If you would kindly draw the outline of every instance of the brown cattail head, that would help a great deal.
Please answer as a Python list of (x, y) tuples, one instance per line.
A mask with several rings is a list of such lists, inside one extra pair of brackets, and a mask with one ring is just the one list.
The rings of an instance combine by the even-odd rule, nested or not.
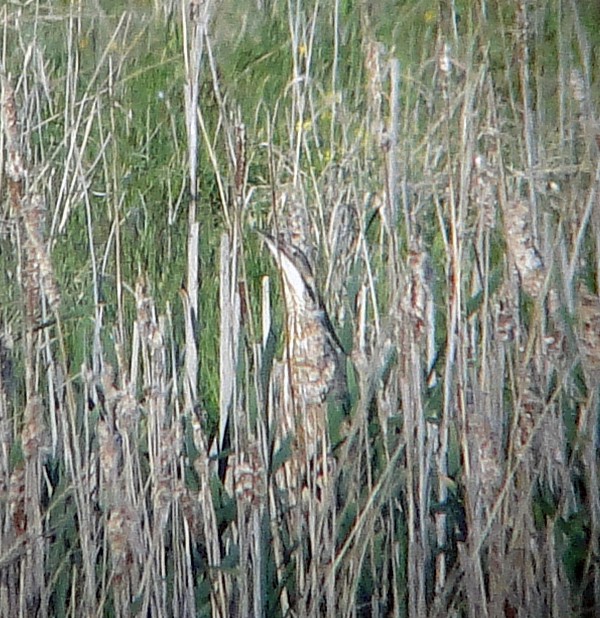
[(37, 457), (44, 458), (48, 453), (48, 434), (47, 429), (43, 415), (43, 404), (40, 396), (34, 395), (27, 403), (25, 414), (24, 424), (21, 435), (23, 453), (27, 459), (33, 459)]
[(11, 183), (15, 183), (10, 187), (13, 206), (18, 202), (23, 190), (23, 185), (27, 176), (27, 168), (21, 151), (20, 138), (17, 109), (13, 87), (8, 78), (2, 77), (2, 106), (1, 110), (6, 142), (7, 157), (6, 166), (6, 171)]
[(511, 260), (518, 272), (521, 285), (525, 292), (535, 299), (539, 298), (544, 286), (546, 271), (543, 260), (534, 242), (531, 218), (528, 205), (524, 200), (512, 200), (507, 203), (504, 209), (504, 220), (505, 234)]
[(432, 284), (433, 272), (430, 258), (420, 242), (413, 241), (408, 256), (409, 278), (406, 291), (401, 298), (401, 307), (408, 318), (412, 327), (414, 339), (419, 340), (426, 331), (434, 326), (429, 324), (430, 316), (430, 304), (433, 300)]
[(247, 504), (256, 505), (260, 504), (266, 495), (264, 468), (260, 454), (260, 448), (258, 444), (254, 444), (244, 453), (238, 453), (234, 466), (234, 490), (237, 497)]
[(483, 225), (484, 229), (493, 229), (496, 224), (497, 190), (498, 174), (492, 165), (483, 154), (477, 154), (474, 158), (474, 164), (472, 169), (471, 188), (471, 198), (477, 209)]
[(589, 387), (596, 387), (600, 381), (600, 299), (598, 295), (589, 291), (585, 286), (581, 285), (578, 291), (578, 300), (576, 310), (577, 340), (583, 368), (587, 378), (590, 382)]
[(13, 470), (10, 477), (8, 492), (8, 506), (12, 524), (15, 532), (17, 536), (25, 533), (27, 529), (28, 517), (27, 518), (26, 479), (26, 471), (24, 463), (19, 463)]
[[(53, 267), (44, 242), (43, 235), (45, 224), (46, 205), (40, 194), (34, 193), (27, 198), (23, 200), (22, 219), (26, 235), (26, 240), (24, 244), (24, 249), (26, 260), (26, 269), (30, 270), (26, 275), (26, 287), (31, 284), (31, 289), (27, 289), (27, 294), (39, 295), (40, 286), (44, 293), (52, 310), (56, 311), (60, 304), (60, 294)], [(39, 305), (39, 297), (35, 303)]]

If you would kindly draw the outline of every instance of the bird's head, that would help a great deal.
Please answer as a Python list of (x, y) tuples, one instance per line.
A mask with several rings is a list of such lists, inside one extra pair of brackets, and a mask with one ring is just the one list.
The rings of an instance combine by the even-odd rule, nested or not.
[(311, 305), (313, 309), (319, 308), (320, 304), (311, 267), (304, 253), (295, 245), (282, 242), (277, 240), (269, 234), (260, 233), (273, 256), (277, 265), (281, 270), (284, 280), (286, 300), (288, 304), (300, 309)]

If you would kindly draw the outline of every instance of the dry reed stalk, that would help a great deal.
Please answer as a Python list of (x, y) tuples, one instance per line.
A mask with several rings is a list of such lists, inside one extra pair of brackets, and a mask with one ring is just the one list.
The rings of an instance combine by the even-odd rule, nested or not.
[(422, 398), (423, 386), (419, 349), (409, 335), (403, 342), (403, 362), (400, 368), (401, 376), (400, 391), (403, 402), (409, 404), (405, 407), (404, 430), (404, 439), (406, 446), (406, 482), (408, 543), (407, 550), (408, 572), (407, 576), (413, 588), (408, 600), (408, 615), (414, 618), (426, 614), (426, 564), (429, 553), (429, 525), (427, 516), (430, 496), (427, 489), (429, 482), (429, 470), (426, 426)]
[(228, 234), (222, 234), (221, 239), (220, 264), (220, 294), (219, 298), (220, 316), (220, 406), (218, 443), (215, 450), (224, 457), (226, 443), (230, 441), (234, 455), (226, 459), (225, 484), (235, 497), (238, 505), (237, 518), (237, 534), (234, 538), (240, 547), (240, 580), (236, 586), (236, 594), (240, 596), (235, 611), (236, 615), (263, 615), (266, 595), (264, 587), (263, 556), (265, 550), (262, 528), (267, 500), (265, 467), (261, 454), (263, 450), (257, 437), (260, 433), (245, 410), (241, 408), (238, 397), (237, 374), (241, 317), (239, 288), (237, 284), (236, 262), (233, 258)]
[(220, 323), (220, 356), (219, 371), (220, 375), (219, 414), (219, 433), (217, 451), (221, 453), (224, 448), (226, 433), (230, 422), (234, 425), (236, 440), (240, 440), (235, 446), (241, 446), (248, 437), (243, 424), (234, 416), (234, 409), (237, 403), (236, 374), (238, 363), (238, 351), (240, 332), (240, 298), (236, 281), (237, 277), (228, 234), (221, 235), (219, 291)]
[(367, 129), (374, 143), (378, 146), (381, 144), (383, 125), (384, 103), (386, 99), (385, 86), (385, 82), (388, 76), (389, 66), (386, 60), (387, 51), (384, 44), (370, 38), (364, 42), (364, 62), (367, 84), (367, 109), (365, 115), (368, 125)]
[(532, 106), (533, 95), (531, 87), (531, 54), (530, 50), (533, 32), (532, 20), (533, 16), (528, 0), (519, 0), (517, 4), (515, 32), (517, 55), (517, 64), (519, 73), (523, 130), (525, 162), (526, 166), (525, 172), (528, 179), (529, 207), (531, 214), (532, 231), (534, 242), (539, 238), (537, 226), (537, 197), (533, 173), (539, 159), (536, 136), (537, 134), (535, 118)]
[[(480, 79), (469, 65), (464, 76), (461, 63), (453, 56), (452, 50), (446, 41), (440, 39), (438, 43), (437, 64), (441, 104), (440, 111), (441, 141), (447, 157), (444, 168), (447, 201), (443, 211), (438, 208), (440, 231), (444, 243), (447, 298), (445, 306), (447, 338), (445, 346), (445, 365), (443, 369), (442, 402), (440, 432), (437, 443), (433, 445), (435, 461), (429, 451), (421, 464), (428, 475), (437, 468), (440, 497), (447, 496), (446, 475), (450, 447), (449, 434), (452, 427), (456, 426), (464, 465), (462, 480), (468, 488), (470, 476), (478, 473), (469, 468), (471, 441), (467, 420), (466, 395), (468, 388), (468, 377), (465, 371), (467, 325), (461, 320), (463, 300), (463, 279), (467, 274), (465, 235), (467, 229), (468, 180), (471, 175), (471, 164), (473, 156), (475, 127), (469, 121), (478, 93)], [(470, 596), (471, 612), (481, 605), (481, 594), (478, 584), (478, 562), (464, 562), (459, 549), (459, 557), (464, 569), (466, 594)], [(447, 558), (439, 557), (437, 561), (437, 573), (443, 580), (436, 584), (439, 596), (444, 586), (448, 586)], [(458, 131), (458, 148), (461, 155), (458, 169), (454, 170), (448, 157), (453, 148), (452, 136), (454, 131)], [(467, 547), (475, 543), (478, 534), (476, 520), (467, 513), (469, 528)], [(426, 610), (420, 597), (411, 602), (409, 596), (409, 607), (413, 608), (414, 615)], [(444, 516), (437, 516), (438, 541), (443, 539), (441, 532)], [(457, 96), (457, 88), (462, 79), (466, 80), (461, 86), (462, 96)]]
[[(399, 138), (400, 102), (400, 61), (396, 58), (391, 58), (389, 63), (390, 79), (390, 106), (388, 124), (388, 138), (389, 146), (383, 147), (387, 160), (386, 174), (387, 204), (389, 211), (389, 218), (387, 222), (389, 226), (392, 254), (392, 259), (397, 259), (397, 249), (395, 245), (393, 230), (396, 228), (399, 214), (399, 195), (398, 188), (399, 168), (398, 153), (400, 142)], [(411, 235), (409, 212), (405, 212), (406, 235)]]
[(193, 0), (189, 3), (181, 1), (183, 35), (183, 54), (186, 76), (186, 83), (184, 91), (188, 153), (188, 165), (189, 185), (191, 198), (188, 210), (187, 269), (186, 291), (188, 300), (187, 310), (189, 314), (185, 324), (195, 326), (188, 330), (186, 338), (185, 372), (184, 389), (188, 412), (192, 413), (197, 401), (198, 350), (196, 338), (200, 317), (198, 311), (199, 271), (199, 258), (198, 247), (200, 235), (200, 227), (197, 217), (198, 183), (197, 179), (198, 157), (198, 120), (199, 80), (207, 25), (212, 7), (210, 2), (204, 3)]

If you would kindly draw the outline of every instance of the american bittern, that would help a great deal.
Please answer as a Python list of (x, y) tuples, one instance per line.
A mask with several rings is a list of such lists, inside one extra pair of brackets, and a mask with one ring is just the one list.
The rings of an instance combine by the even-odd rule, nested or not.
[(287, 336), (284, 366), (284, 383), (281, 410), (276, 419), (276, 434), (280, 441), (290, 437), (293, 441), (294, 456), (300, 463), (300, 470), (295, 470), (295, 474), (308, 471), (303, 462), (315, 464), (315, 458), (319, 457), (318, 468), (324, 464), (330, 447), (328, 435), (327, 402), (333, 400), (341, 405), (345, 405), (347, 389), (346, 372), (346, 355), (334, 331), (324, 304), (316, 288), (313, 274), (305, 254), (295, 245), (277, 241), (271, 235), (261, 234), (281, 271), (287, 318)]

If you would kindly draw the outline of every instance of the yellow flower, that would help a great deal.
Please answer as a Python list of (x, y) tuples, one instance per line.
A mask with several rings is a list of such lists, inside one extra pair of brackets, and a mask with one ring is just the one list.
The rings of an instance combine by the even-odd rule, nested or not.
[(305, 132), (311, 129), (312, 125), (312, 123), (310, 119), (306, 119), (301, 124), (299, 120), (296, 124), (296, 131), (298, 132), (302, 131)]
[(437, 20), (437, 11), (434, 9), (430, 9), (426, 11), (425, 12), (423, 16), (423, 17), (426, 24), (431, 24)]

